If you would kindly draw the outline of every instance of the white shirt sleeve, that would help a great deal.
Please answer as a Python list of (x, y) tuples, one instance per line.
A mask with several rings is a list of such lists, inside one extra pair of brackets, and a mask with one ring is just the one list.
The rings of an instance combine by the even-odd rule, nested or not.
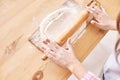
[[(105, 80), (120, 80), (120, 66), (117, 62), (115, 58), (116, 53), (115, 55), (114, 53), (112, 54), (111, 54), (106, 63), (104, 66), (104, 74)], [(119, 59), (120, 61), (120, 56)]]

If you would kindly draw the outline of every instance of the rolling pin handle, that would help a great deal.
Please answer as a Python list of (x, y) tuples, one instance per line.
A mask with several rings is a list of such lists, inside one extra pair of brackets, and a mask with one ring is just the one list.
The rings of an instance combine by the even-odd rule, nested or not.
[(47, 60), (47, 58), (48, 58), (45, 54), (41, 57), (43, 61)]

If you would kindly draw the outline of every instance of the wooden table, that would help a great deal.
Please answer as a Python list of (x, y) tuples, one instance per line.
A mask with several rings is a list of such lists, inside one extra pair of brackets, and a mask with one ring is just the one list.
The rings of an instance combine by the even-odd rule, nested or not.
[[(48, 14), (56, 9), (57, 9), (67, 0), (1, 0), (0, 3), (0, 80), (32, 80), (33, 76), (37, 71), (42, 70), (43, 72), (43, 79), (41, 80), (65, 80), (69, 77), (71, 73), (67, 70), (60, 67), (48, 59), (49, 60), (43, 61), (42, 62), (41, 57), (43, 54), (31, 44), (28, 40), (28, 38), (38, 27), (39, 22)], [(77, 58), (81, 61), (83, 61), (90, 52), (104, 36), (106, 32), (99, 29), (90, 24), (87, 28), (86, 31), (81, 38), (77, 40), (78, 41), (74, 44), (74, 49), (76, 53)], [(111, 18), (115, 19), (120, 9), (120, 0), (100, 0), (101, 3), (107, 11)], [(78, 0), (75, 0), (79, 3), (82, 3)]]

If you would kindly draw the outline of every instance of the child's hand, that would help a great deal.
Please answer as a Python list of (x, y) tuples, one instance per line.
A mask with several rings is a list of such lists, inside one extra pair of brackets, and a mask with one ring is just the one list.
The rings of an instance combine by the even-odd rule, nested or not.
[(93, 5), (92, 3), (90, 7), (87, 7), (87, 9), (92, 15), (93, 13), (94, 19), (95, 17), (96, 21), (94, 20), (91, 21), (91, 24), (93, 24), (103, 30), (116, 30), (116, 21), (113, 21), (108, 15), (105, 10), (102, 6), (99, 7), (94, 4), (96, 3), (93, 3)]
[(74, 53), (71, 43), (71, 42), (70, 38), (67, 42), (68, 49), (65, 49), (57, 44), (56, 42), (53, 42), (49, 40), (43, 41), (44, 44), (40, 46), (43, 46), (44, 52), (47, 56), (57, 64), (65, 68), (69, 68), (68, 69), (72, 66), (74, 65), (72, 64), (76, 64), (76, 61), (78, 63), (79, 62), (75, 56)]

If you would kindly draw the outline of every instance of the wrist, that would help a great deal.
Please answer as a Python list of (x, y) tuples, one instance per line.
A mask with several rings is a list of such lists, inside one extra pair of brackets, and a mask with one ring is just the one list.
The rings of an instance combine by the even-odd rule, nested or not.
[(117, 20), (112, 20), (111, 22), (110, 20), (110, 24), (109, 27), (110, 25), (110, 30), (117, 30), (116, 21)]
[(67, 66), (68, 70), (70, 70), (72, 73), (73, 71), (76, 67), (76, 66), (80, 65), (78, 66), (81, 66), (81, 62), (80, 64), (79, 60), (75, 59), (77, 60), (75, 60), (70, 64)]
[(74, 60), (76, 61), (72, 64), (68, 66), (68, 68), (71, 72), (72, 73), (79, 79), (87, 73), (87, 71), (82, 65), (79, 61), (80, 60)]

